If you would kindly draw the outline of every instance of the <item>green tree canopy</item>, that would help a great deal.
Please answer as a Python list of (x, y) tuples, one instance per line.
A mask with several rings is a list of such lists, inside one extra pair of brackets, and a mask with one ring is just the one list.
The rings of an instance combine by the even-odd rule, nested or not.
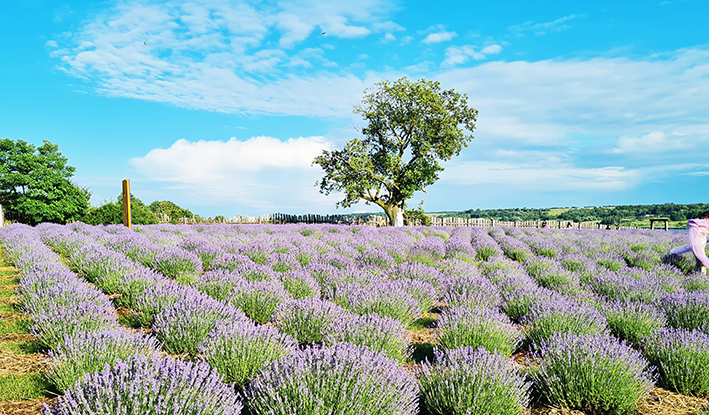
[(442, 90), (438, 82), (423, 79), (415, 82), (405, 77), (391, 83), (387, 81), (377, 83), (374, 88), (366, 90), (361, 105), (355, 108), (354, 112), (363, 116), (368, 125), (361, 131), (363, 138), (355, 138), (348, 141), (342, 150), (323, 151), (313, 162), (324, 170), (324, 177), (318, 183), (321, 193), (344, 192), (344, 199), (336, 204), (341, 207), (350, 207), (362, 200), (367, 204), (373, 203), (381, 207), (387, 214), (390, 224), (394, 223), (398, 211), (403, 208), (405, 201), (435, 182), (443, 168), (439, 162), (449, 160), (460, 152), (472, 140), (478, 111), (467, 104), (467, 95), (458, 93), (453, 90)]
[(43, 222), (64, 223), (80, 219), (88, 209), (91, 194), (88, 189), (79, 187), (71, 181), (75, 171), (74, 167), (68, 165), (68, 159), (60, 153), (58, 146), (46, 140), (38, 147), (24, 140), (0, 139), (0, 202), (5, 212), (20, 217), (21, 221), (33, 225)]
[(178, 223), (179, 219), (184, 217), (189, 218), (195, 217), (193, 213), (187, 209), (182, 208), (173, 202), (169, 201), (154, 201), (148, 206), (151, 211), (159, 218), (160, 215), (166, 215), (170, 218), (169, 221), (174, 224)]
[[(115, 201), (107, 201), (99, 207), (93, 207), (89, 208), (86, 214), (81, 221), (92, 225), (123, 224), (122, 196), (119, 195)], [(145, 225), (158, 223), (156, 216), (143, 202), (131, 193), (131, 223), (136, 224)]]

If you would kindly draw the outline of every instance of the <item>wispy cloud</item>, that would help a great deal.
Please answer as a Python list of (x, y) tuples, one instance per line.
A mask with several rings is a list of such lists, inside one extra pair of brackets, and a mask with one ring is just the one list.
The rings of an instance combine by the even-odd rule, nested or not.
[(447, 31), (443, 25), (429, 27), (424, 33), (428, 33), (426, 37), (420, 43), (427, 44), (432, 44), (444, 42), (449, 41), (458, 36), (454, 31)]
[(488, 55), (501, 53), (502, 47), (496, 44), (485, 47), (478, 51), (476, 47), (472, 45), (454, 46), (448, 47), (445, 52), (445, 59), (440, 65), (446, 67), (454, 66), (466, 63), (471, 59), (478, 61), (487, 58)]
[(565, 16), (549, 22), (540, 23), (536, 23), (529, 21), (519, 25), (513, 25), (508, 28), (511, 32), (520, 35), (524, 35), (524, 33), (530, 32), (537, 36), (541, 36), (545, 35), (549, 32), (558, 31), (562, 31), (572, 28), (567, 22), (577, 18), (585, 17), (585, 14), (573, 14), (571, 15)]
[[(246, 2), (129, 2), (121, 3), (80, 27), (57, 45), (52, 55), (61, 61), (60, 67), (72, 75), (97, 82), (97, 90), (107, 95), (137, 98), (170, 103), (189, 108), (227, 112), (280, 113), (295, 115), (309, 115), (314, 111), (324, 116), (349, 112), (351, 99), (363, 89), (365, 83), (345, 73), (329, 73), (325, 69), (337, 66), (332, 60), (292, 48), (311, 36), (348, 38), (366, 36), (377, 31), (393, 30), (400, 27), (387, 19), (391, 7), (387, 1), (369, 0), (353, 3), (317, 0), (306, 3), (277, 3), (257, 8)], [(314, 75), (292, 73), (292, 68), (311, 68), (316, 66), (321, 70)], [(347, 97), (343, 105), (326, 100), (331, 96)], [(319, 83), (320, 97), (310, 95), (313, 83)], [(266, 38), (277, 37), (277, 44), (272, 44)], [(284, 105), (287, 100), (299, 101)]]

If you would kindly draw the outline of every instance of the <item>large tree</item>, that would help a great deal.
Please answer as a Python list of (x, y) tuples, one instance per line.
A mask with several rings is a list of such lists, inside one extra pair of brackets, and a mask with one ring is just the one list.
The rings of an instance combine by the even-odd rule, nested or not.
[(423, 80), (414, 82), (405, 77), (393, 82), (386, 81), (375, 84), (374, 88), (366, 89), (361, 105), (355, 107), (354, 112), (361, 115), (368, 124), (361, 131), (362, 138), (355, 138), (348, 141), (342, 150), (323, 151), (313, 162), (324, 170), (324, 177), (318, 183), (321, 192), (327, 194), (343, 192), (345, 198), (336, 204), (340, 207), (349, 207), (362, 200), (367, 204), (373, 203), (381, 207), (387, 214), (390, 224), (394, 224), (398, 212), (415, 191), (424, 191), (425, 187), (434, 184), (443, 168), (439, 162), (450, 160), (472, 141), (478, 110), (468, 106), (467, 95), (451, 90), (442, 90), (439, 82)]
[(42, 222), (66, 223), (81, 218), (89, 206), (90, 193), (87, 189), (79, 187), (71, 181), (75, 171), (74, 167), (68, 165), (68, 159), (60, 153), (58, 146), (46, 140), (39, 147), (22, 140), (7, 139), (0, 140), (0, 203), (8, 214), (19, 217), (21, 221), (32, 225)]

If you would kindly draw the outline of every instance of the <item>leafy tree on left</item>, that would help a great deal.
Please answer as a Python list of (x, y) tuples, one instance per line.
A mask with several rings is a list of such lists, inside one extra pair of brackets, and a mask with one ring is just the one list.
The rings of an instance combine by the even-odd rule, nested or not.
[(68, 164), (68, 159), (60, 153), (58, 146), (46, 140), (38, 147), (24, 140), (0, 139), (0, 202), (5, 212), (20, 216), (22, 222), (32, 225), (43, 222), (64, 223), (80, 219), (89, 208), (90, 190), (75, 185), (71, 180), (76, 169)]

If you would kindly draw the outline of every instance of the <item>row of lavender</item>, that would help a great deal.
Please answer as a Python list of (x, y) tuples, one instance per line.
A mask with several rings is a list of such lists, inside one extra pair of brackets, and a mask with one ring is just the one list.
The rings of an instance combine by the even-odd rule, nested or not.
[[(218, 349), (228, 356), (211, 357), (211, 363), (219, 369), (219, 361), (226, 362), (220, 372), (243, 384), (256, 373), (227, 373), (239, 366), (227, 360), (237, 355), (242, 360), (257, 334), (249, 332), (274, 328), (245, 323), (245, 318), (229, 309), (226, 316), (214, 300), (199, 293), (230, 302), (257, 322), (273, 321), (286, 335), (271, 335), (285, 357), (254, 381), (249, 391), (273, 389), (272, 383), (258, 381), (276, 373), (298, 373), (300, 386), (306, 373), (314, 373), (319, 357), (334, 353), (344, 356), (354, 353), (338, 341), (356, 342), (403, 360), (408, 353), (408, 342), (402, 328), (437, 301), (447, 306), (441, 318), (437, 366), (425, 365), (420, 377), (421, 397), (433, 413), (449, 413), (445, 406), (464, 408), (494, 408), (495, 413), (517, 413), (526, 400), (529, 386), (505, 358), (474, 349), (480, 345), (509, 356), (521, 342), (537, 344), (541, 367), (531, 375), (541, 390), (546, 385), (557, 385), (553, 353), (565, 354), (576, 347), (578, 356), (596, 356), (587, 346), (596, 344), (603, 353), (619, 349), (605, 365), (617, 365), (618, 359), (633, 366), (604, 372), (618, 376), (623, 373), (635, 374), (634, 390), (617, 409), (627, 411), (652, 383), (652, 374), (638, 353), (607, 336), (608, 326), (617, 336), (630, 338), (614, 327), (608, 310), (618, 310), (616, 321), (639, 322), (646, 313), (655, 318), (647, 334), (664, 325), (661, 313), (674, 301), (665, 294), (674, 291), (677, 297), (688, 298), (686, 293), (703, 287), (701, 278), (683, 280), (677, 269), (655, 265), (672, 240), (661, 241), (643, 234), (627, 235), (626, 240), (607, 240), (596, 232), (517, 233), (493, 228), (489, 234), (462, 228), (451, 233), (441, 229), (369, 232), (365, 229), (340, 227), (144, 228), (145, 235), (130, 233), (121, 228), (104, 229), (74, 226), (78, 233), (62, 227), (40, 226), (43, 240), (68, 257), (73, 266), (109, 294), (119, 294), (115, 301), (132, 309), (137, 322), (150, 324), (169, 352), (210, 356), (205, 339), (221, 338)], [(482, 371), (510, 392), (506, 393), (508, 412), (501, 412), (494, 396), (469, 398), (475, 389), (475, 370)], [(333, 347), (304, 349), (311, 354), (306, 367), (286, 357), (306, 353), (293, 351), (293, 338), (302, 345), (326, 343)], [(260, 393), (275, 398), (303, 399), (302, 390), (285, 390)], [(400, 397), (414, 408), (415, 392), (398, 384), (415, 385), (404, 377), (391, 384), (410, 394)], [(630, 298), (636, 291), (624, 289), (633, 280), (649, 286), (639, 298)], [(644, 275), (632, 261), (643, 255), (649, 270)], [(572, 394), (547, 388), (551, 400), (555, 393), (568, 401)], [(234, 323), (216, 330), (215, 316)], [(521, 321), (526, 329), (524, 337), (510, 319)], [(360, 395), (386, 409), (371, 396), (390, 396), (384, 393), (369, 395)], [(310, 380), (322, 386), (324, 374)], [(465, 261), (486, 259), (479, 267)], [(502, 259), (502, 252), (523, 265)], [(592, 342), (572, 336), (594, 336)], [(359, 372), (350, 367), (340, 376)], [(178, 284), (164, 277), (170, 276), (187, 285)], [(201, 267), (213, 270), (200, 276)], [(580, 385), (564, 385), (570, 391)], [(441, 391), (442, 384), (454, 390)], [(560, 402), (570, 407), (579, 403)], [(686, 327), (671, 320), (670, 325)], [(254, 362), (254, 368), (266, 362)], [(331, 367), (326, 372), (339, 373)]]

